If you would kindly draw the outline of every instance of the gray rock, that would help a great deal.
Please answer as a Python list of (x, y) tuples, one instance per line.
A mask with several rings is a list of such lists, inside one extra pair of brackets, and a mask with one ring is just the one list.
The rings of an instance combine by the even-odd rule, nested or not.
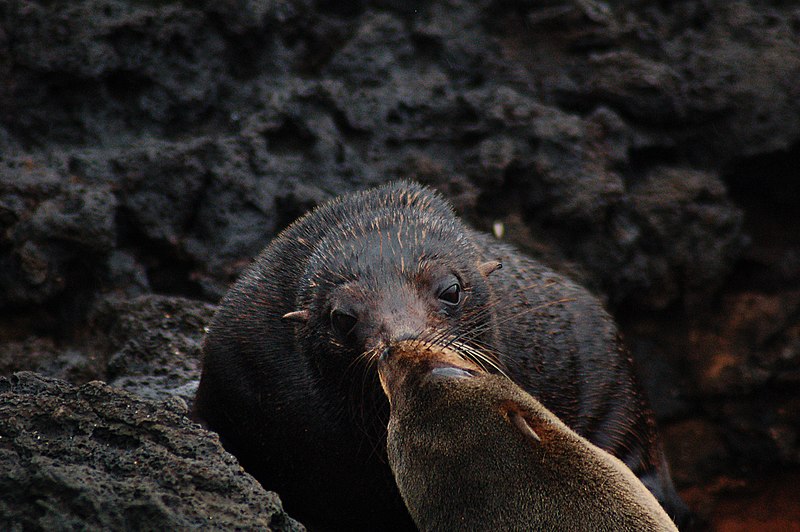
[(97, 381), (79, 387), (27, 372), (0, 379), (0, 467), (4, 472), (0, 480), (0, 526), (5, 530), (72, 530), (76, 529), (141, 530), (198, 528), (224, 530), (239, 529), (304, 530), (284, 513), (277, 495), (266, 491), (251, 477), (242, 471), (235, 459), (223, 450), (217, 438), (189, 420), (185, 404), (175, 400), (159, 402), (145, 400)]

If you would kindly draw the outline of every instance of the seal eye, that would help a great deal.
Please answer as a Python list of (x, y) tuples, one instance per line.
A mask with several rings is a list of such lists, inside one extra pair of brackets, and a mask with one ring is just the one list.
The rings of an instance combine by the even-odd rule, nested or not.
[(331, 323), (336, 333), (343, 337), (344, 337), (350, 334), (354, 328), (357, 322), (357, 317), (344, 311), (336, 309), (331, 312)]
[(461, 300), (462, 290), (460, 285), (457, 281), (444, 288), (438, 295), (439, 300), (449, 305), (457, 305)]

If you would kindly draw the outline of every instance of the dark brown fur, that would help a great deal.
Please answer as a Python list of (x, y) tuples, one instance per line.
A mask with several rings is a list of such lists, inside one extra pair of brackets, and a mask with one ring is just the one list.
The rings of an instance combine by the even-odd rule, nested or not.
[[(456, 340), (496, 360), (497, 365), (574, 429), (602, 448), (622, 458), (672, 512), (682, 508), (665, 467), (651, 414), (644, 404), (613, 323), (598, 301), (582, 288), (508, 246), (465, 226), (438, 194), (417, 184), (401, 182), (330, 201), (293, 223), (264, 250), (223, 299), (204, 345), (204, 366), (194, 413), (220, 434), (224, 444), (263, 485), (280, 493), (288, 510), (301, 520), (327, 528), (403, 529), (412, 526), (398, 494), (385, 457), (385, 430), (389, 411), (374, 368), (378, 353), (392, 341), (424, 336), (444, 344)], [(445, 287), (455, 279), (461, 288), (458, 305), (444, 303)]]
[(504, 376), (477, 371), (473, 364), (462, 362), (452, 350), (409, 340), (392, 346), (378, 363), (381, 382), (392, 406), (388, 431), (388, 456), (399, 490), (420, 531), (460, 530), (481, 531), (543, 530), (588, 531), (603, 530), (626, 531), (678, 531), (653, 496), (622, 462), (576, 434), (541, 404)]

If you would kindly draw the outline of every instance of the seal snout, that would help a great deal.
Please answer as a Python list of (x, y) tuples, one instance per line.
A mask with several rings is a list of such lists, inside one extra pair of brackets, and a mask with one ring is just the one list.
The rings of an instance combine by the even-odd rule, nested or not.
[(391, 343), (384, 348), (378, 358), (377, 368), (381, 385), (391, 404), (395, 402), (396, 397), (403, 392), (403, 388), (414, 387), (421, 385), (429, 379), (463, 379), (472, 378), (485, 371), (472, 361), (463, 357), (457, 352), (451, 348), (417, 339), (407, 339)]
[(398, 383), (402, 369), (399, 365), (396, 346), (390, 344), (384, 348), (378, 358), (377, 367), (380, 384), (391, 405), (393, 402), (392, 398), (397, 389)]
[(430, 364), (435, 358), (435, 354), (429, 345), (419, 340), (413, 339), (405, 339), (391, 342), (384, 348), (379, 357), (377, 366), (380, 383), (391, 405), (395, 403), (394, 399), (399, 395), (409, 377), (416, 379), (424, 375), (430, 368)]

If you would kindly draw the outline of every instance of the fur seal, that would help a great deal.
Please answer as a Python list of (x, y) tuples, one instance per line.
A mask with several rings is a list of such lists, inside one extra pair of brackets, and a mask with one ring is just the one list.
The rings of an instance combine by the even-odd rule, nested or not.
[(289, 513), (309, 525), (327, 529), (410, 529), (414, 526), (403, 504), (386, 461), (385, 440), (389, 411), (374, 365), (387, 344), (424, 335), (431, 341), (460, 345), (487, 366), (501, 369), (573, 429), (601, 448), (621, 458), (674, 515), (686, 508), (673, 489), (652, 417), (635, 382), (630, 361), (619, 340), (614, 323), (597, 300), (583, 288), (512, 248), (464, 225), (441, 195), (421, 185), (401, 181), (334, 199), (298, 219), (273, 240), (224, 296), (204, 342), (203, 368), (194, 408), (195, 417), (220, 434), (224, 446), (267, 488), (279, 492)]
[(398, 342), (385, 350), (378, 363), (379, 378), (392, 407), (387, 438), (388, 458), (402, 497), (420, 531), (456, 530), (493, 531), (501, 530), (630, 531), (678, 531), (674, 524), (647, 488), (622, 462), (575, 433), (535, 399), (504, 376), (487, 373), (448, 348), (415, 340)]

